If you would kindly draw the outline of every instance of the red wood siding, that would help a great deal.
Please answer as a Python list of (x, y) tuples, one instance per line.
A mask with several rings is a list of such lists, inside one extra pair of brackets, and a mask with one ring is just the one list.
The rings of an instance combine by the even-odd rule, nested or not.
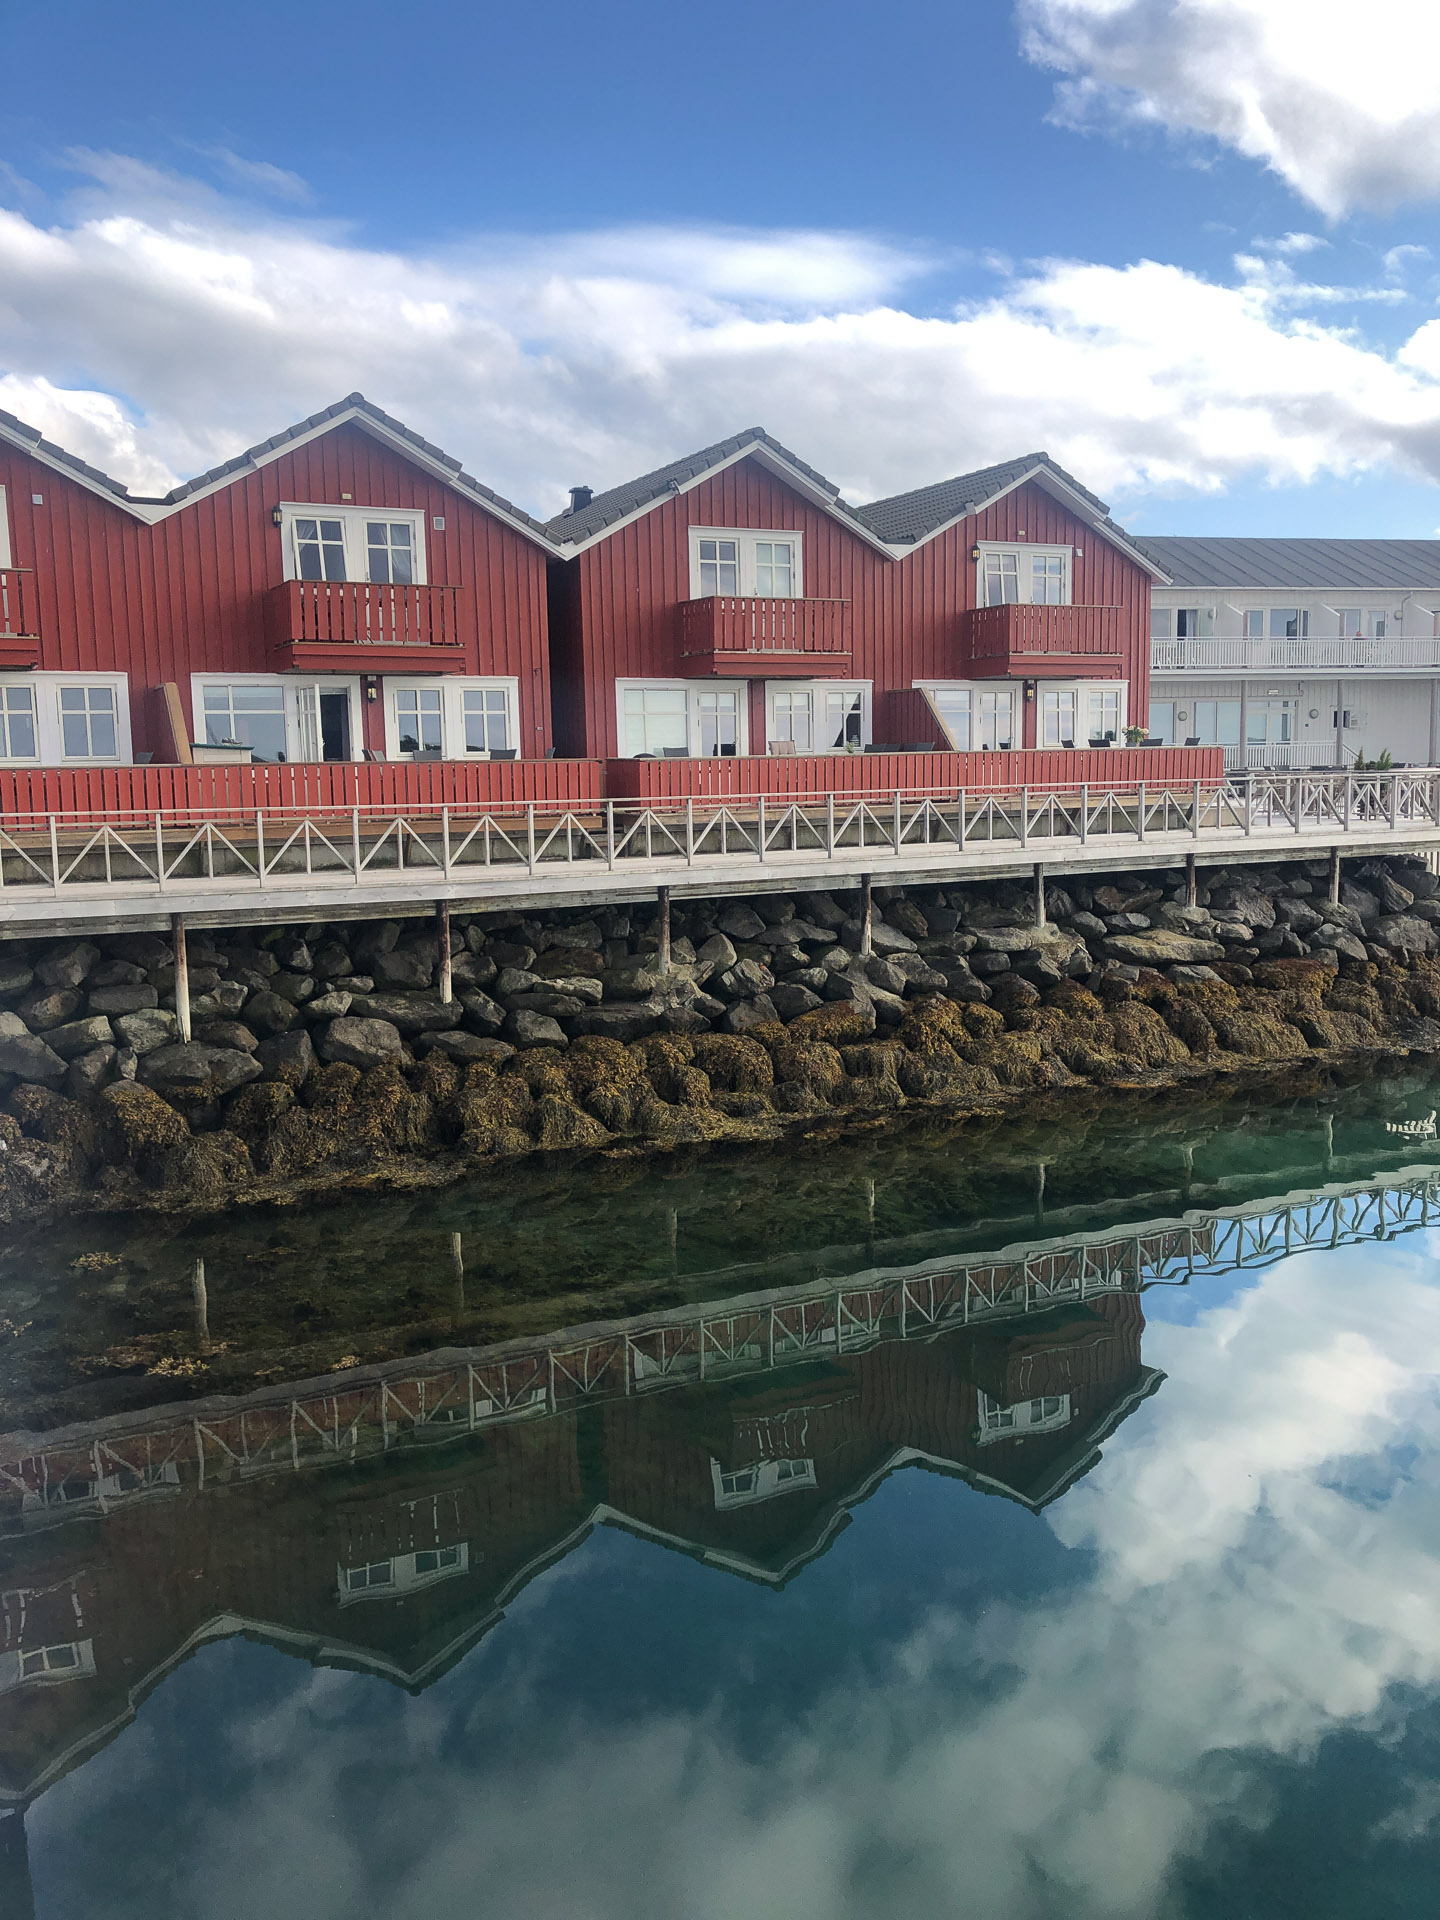
[[(37, 615), (42, 669), (129, 673), (135, 750), (168, 752), (168, 740), (158, 737), (149, 689), (171, 680), (189, 709), (191, 672), (261, 672), (275, 670), (265, 622), (266, 593), (283, 582), (282, 531), (272, 524), (271, 509), (279, 501), (424, 511), (430, 584), (455, 588), (455, 629), (466, 673), (518, 677), (520, 752), (538, 757), (551, 743), (547, 666), (546, 557), (542, 549), (350, 422), (282, 453), (269, 464), (177, 510), (152, 527), (7, 444), (0, 443), (0, 485), (6, 486), (15, 565), (34, 570), (26, 579), (27, 606)], [(444, 531), (432, 530), (433, 516), (445, 517)]]
[(964, 635), (964, 615), (976, 602), (976, 568), (970, 552), (977, 540), (1014, 540), (1074, 547), (1073, 600), (1078, 605), (1116, 608), (1110, 622), (1130, 691), (1130, 720), (1143, 725), (1148, 711), (1150, 579), (1145, 572), (1039, 488), (1027, 484), (982, 514), (968, 518), (897, 561), (877, 552), (838, 519), (814, 506), (753, 458), (744, 459), (689, 491), (667, 500), (564, 565), (553, 591), (557, 708), (562, 712), (565, 749), (610, 757), (619, 750), (615, 690), (616, 679), (691, 677), (681, 652), (681, 604), (689, 599), (689, 528), (698, 525), (798, 530), (802, 538), (804, 596), (846, 602), (852, 664), (838, 675), (817, 659), (815, 677), (869, 679), (876, 695), (875, 733), (881, 739), (883, 700), (920, 679), (966, 679), (973, 671)]
[(893, 793), (1067, 787), (1088, 783), (1097, 788), (1146, 785), (1189, 789), (1197, 780), (1207, 787), (1223, 782), (1223, 748), (1138, 748), (1088, 751), (1050, 749), (1010, 752), (882, 754), (658, 760), (612, 759), (605, 763), (605, 790), (608, 798), (671, 800), (717, 796), (879, 796)]
[(179, 811), (208, 817), (249, 815), (258, 810), (392, 809), (402, 813), (431, 813), (442, 807), (502, 806), (534, 802), (592, 805), (602, 798), (603, 770), (599, 762), (563, 760), (517, 762), (351, 763), (192, 767), (166, 766), (0, 771), (0, 821), (56, 813), (96, 819)]

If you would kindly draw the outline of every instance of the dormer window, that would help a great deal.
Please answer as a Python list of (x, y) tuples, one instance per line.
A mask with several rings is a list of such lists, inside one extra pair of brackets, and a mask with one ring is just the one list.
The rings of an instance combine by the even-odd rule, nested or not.
[(1046, 547), (982, 545), (978, 562), (980, 603), (985, 606), (1019, 604), (1069, 605), (1071, 601), (1071, 549)]
[(768, 598), (792, 598), (801, 596), (801, 537), (797, 532), (712, 529), (691, 529), (690, 597), (737, 596)]
[(423, 516), (417, 512), (369, 509), (287, 506), (282, 509), (286, 577), (305, 581), (350, 581), (404, 585), (425, 584), (425, 556)]

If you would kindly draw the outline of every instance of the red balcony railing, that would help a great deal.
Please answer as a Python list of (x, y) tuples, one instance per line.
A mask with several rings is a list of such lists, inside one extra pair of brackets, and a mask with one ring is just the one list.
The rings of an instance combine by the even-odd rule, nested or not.
[(750, 596), (714, 596), (681, 603), (681, 655), (688, 664), (715, 671), (757, 671), (801, 673), (847, 665), (850, 651), (849, 602), (843, 599), (767, 598)]
[(1087, 677), (1119, 677), (1122, 672), (1123, 648), (1131, 615), (1128, 609), (1117, 606), (1006, 605), (968, 610), (964, 617), (963, 634), (970, 660), (981, 675), (1008, 673), (1051, 676), (1079, 671)]
[(0, 667), (33, 667), (38, 663), (39, 643), (34, 593), (29, 569), (0, 568)]
[(377, 671), (394, 664), (462, 667), (463, 653), (458, 628), (458, 590), (453, 587), (354, 582), (290, 581), (267, 594), (267, 626), (271, 645), (289, 656), (283, 664), (296, 666), (361, 665)]

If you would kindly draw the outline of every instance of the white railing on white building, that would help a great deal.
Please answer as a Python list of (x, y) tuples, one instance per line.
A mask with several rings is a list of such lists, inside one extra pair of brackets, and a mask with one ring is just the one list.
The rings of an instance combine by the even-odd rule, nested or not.
[[(1337, 764), (1336, 746), (1332, 736), (1323, 743), (1307, 742), (1226, 745), (1223, 750), (1225, 771), (1306, 770), (1320, 768), (1335, 768)], [(1355, 760), (1354, 749), (1347, 752), (1347, 765)]]
[(1151, 642), (1151, 672), (1232, 672), (1245, 671), (1338, 672), (1440, 668), (1440, 637), (1422, 638), (1313, 637), (1252, 639), (1214, 636), (1155, 639)]

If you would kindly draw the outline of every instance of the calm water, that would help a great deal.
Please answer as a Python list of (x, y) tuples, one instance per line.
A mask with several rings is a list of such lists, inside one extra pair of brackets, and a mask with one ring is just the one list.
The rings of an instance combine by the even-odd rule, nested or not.
[(461, 1915), (812, 1919), (1433, 1915), (1440, 1863), (1440, 1144), (1389, 1136), (1383, 1124), (1440, 1106), (1437, 1075), (1308, 1084), (1289, 1101), (1093, 1106), (1059, 1124), (894, 1132), (762, 1157), (529, 1169), (496, 1189), (344, 1204), (181, 1228), (77, 1223), (0, 1256), (0, 1794), (0, 1913), (189, 1920)]

